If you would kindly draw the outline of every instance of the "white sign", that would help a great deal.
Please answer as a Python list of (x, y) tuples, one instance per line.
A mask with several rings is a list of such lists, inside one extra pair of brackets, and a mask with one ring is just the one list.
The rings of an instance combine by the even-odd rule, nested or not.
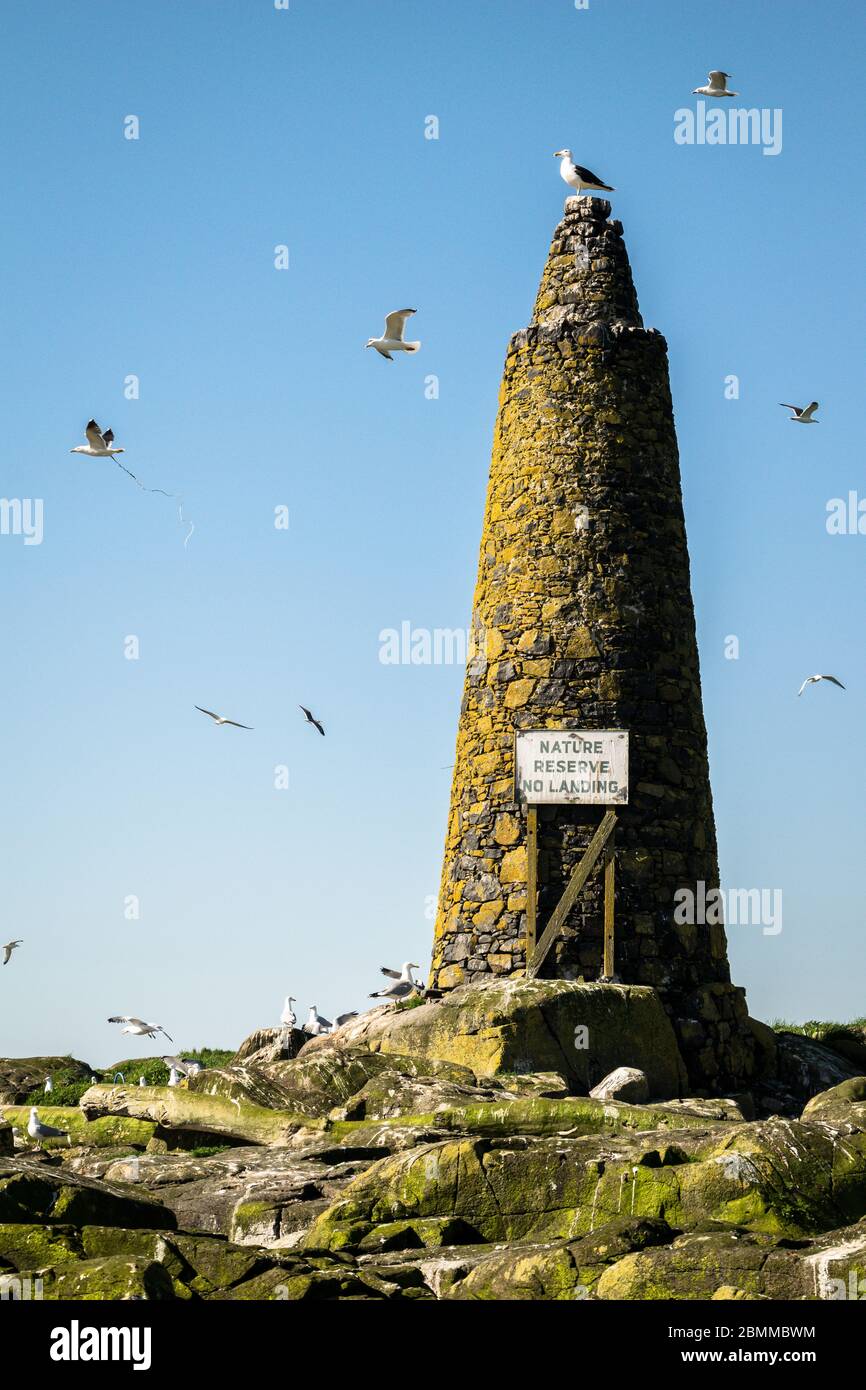
[(516, 791), (519, 798), (531, 804), (550, 804), (619, 805), (628, 803), (628, 733), (623, 731), (570, 730), (552, 730), (516, 731), (515, 769)]

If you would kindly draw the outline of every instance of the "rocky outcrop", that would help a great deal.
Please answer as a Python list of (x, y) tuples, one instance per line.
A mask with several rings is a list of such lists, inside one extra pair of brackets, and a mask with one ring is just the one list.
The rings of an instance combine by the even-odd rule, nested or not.
[(377, 1052), (406, 1054), (457, 1063), (479, 1078), (500, 1074), (553, 1070), (564, 1076), (573, 1092), (585, 1094), (615, 1067), (628, 1064), (645, 1072), (651, 1096), (659, 1099), (685, 1095), (687, 1078), (671, 1024), (655, 990), (640, 987), (539, 980), (487, 980), (452, 990), (443, 1000), (398, 1013), (389, 1007), (362, 1015), (337, 1033), (310, 1040), (302, 1050), (301, 1060), (343, 1047), (363, 1047)]
[[(178, 1087), (91, 1086), (77, 1115), (55, 1107), (48, 1118), (69, 1129), (75, 1143), (0, 1159), (0, 1279), (38, 1280), (47, 1299), (323, 1300), (827, 1299), (866, 1293), (866, 1077), (849, 1077), (809, 1099), (800, 1118), (777, 1115), (753, 1121), (750, 1097), (677, 1097), (642, 1103), (608, 1098), (642, 1084), (624, 1065), (597, 1079), (598, 1096), (568, 1093), (589, 1078), (568, 1065), (563, 1043), (578, 1011), (606, 1038), (631, 1015), (643, 1050), (658, 1017), (637, 992), (553, 982), (512, 981), (454, 991), (445, 1002), (398, 1013), (386, 1008), (307, 1045), (296, 1060), (255, 1059), (259, 1046), (238, 1062), (209, 1069)], [(849, 1065), (809, 1039), (807, 1075), (826, 1077)], [(435, 1054), (449, 1049), (444, 1015), (472, 1066)], [(783, 1046), (763, 1049), (776, 1067)], [(661, 1047), (670, 1047), (662, 1013)]]
[(86, 1062), (67, 1056), (48, 1056), (28, 1058), (0, 1058), (0, 1105), (21, 1105), (35, 1089), (41, 1089), (47, 1077), (57, 1078), (61, 1074), (71, 1080), (88, 1081), (93, 1072)]

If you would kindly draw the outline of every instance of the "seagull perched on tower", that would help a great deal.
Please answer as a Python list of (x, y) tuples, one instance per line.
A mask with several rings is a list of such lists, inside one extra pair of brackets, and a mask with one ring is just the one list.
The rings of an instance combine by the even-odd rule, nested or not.
[(370, 338), (365, 345), (366, 348), (373, 347), (386, 359), (393, 360), (392, 353), (398, 351), (413, 353), (418, 351), (422, 345), (419, 341), (408, 342), (403, 339), (407, 319), (416, 313), (417, 309), (407, 308), (387, 314), (383, 335), (379, 338)]
[(819, 407), (817, 401), (812, 401), (809, 405), (804, 408), (785, 403), (778, 403), (784, 407), (794, 412), (790, 418), (794, 422), (806, 424), (819, 423), (817, 420), (813, 419), (813, 414)]
[(587, 190), (612, 192), (616, 190), (604, 182), (585, 167), (576, 165), (573, 159), (571, 150), (567, 148), (555, 152), (554, 157), (560, 159), (560, 177), (579, 194)]
[(713, 70), (708, 73), (708, 85), (694, 89), (692, 94), (698, 94), (716, 98), (726, 97), (730, 98), (737, 97), (739, 93), (727, 89), (727, 81), (732, 75), (720, 70)]

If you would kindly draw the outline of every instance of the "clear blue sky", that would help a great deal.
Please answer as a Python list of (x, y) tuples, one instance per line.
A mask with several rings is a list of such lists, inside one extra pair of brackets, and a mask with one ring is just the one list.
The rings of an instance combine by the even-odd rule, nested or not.
[[(0, 977), (0, 1056), (71, 1050), (97, 1064), (131, 1051), (103, 1020), (124, 1011), (163, 1022), (181, 1046), (230, 1045), (277, 1016), (286, 991), (328, 1013), (363, 1005), (379, 964), (429, 960), (428, 896), (437, 893), (463, 668), (382, 666), (377, 635), (388, 626), (459, 627), (469, 620), (498, 386), (509, 333), (526, 324), (564, 192), (551, 152), (565, 145), (615, 186), (645, 320), (669, 338), (724, 884), (784, 889), (783, 933), (730, 929), (732, 969), (759, 1017), (863, 1015), (863, 837), (866, 536), (827, 536), (825, 502), (866, 486), (863, 451), (862, 6), (804, 1), (594, 0), (581, 12), (568, 0), (293, 0), (287, 13), (265, 0), (80, 0), (4, 10), (2, 279), (6, 416), (0, 495), (45, 499), (44, 543), (2, 535), (2, 933), (26, 942)], [(783, 109), (783, 152), (674, 144), (674, 114), (713, 65), (732, 71), (744, 105)], [(90, 415), (113, 430), (144, 482), (182, 495), (196, 528), (186, 550), (171, 501), (143, 493), (113, 464), (70, 456)], [(412, 303), (422, 353), (389, 364), (361, 348), (389, 309)], [(792, 426), (777, 401), (821, 401), (819, 427)], [(849, 690), (795, 690), (815, 670), (837, 673)], [(221, 710), (256, 730), (214, 729), (193, 704)], [(300, 700), (326, 723), (324, 741), (301, 720)], [(289, 765), (290, 790), (274, 790), (274, 765)], [(124, 898), (139, 895), (141, 920), (124, 919)], [(290, 270), (273, 269), (278, 243), (290, 246)], [(290, 531), (273, 528), (277, 505), (290, 506)], [(740, 377), (740, 400), (724, 399), (726, 375)], [(724, 659), (726, 635), (740, 637), (740, 660)], [(128, 114), (140, 117), (140, 140), (123, 139)], [(140, 638), (140, 660), (123, 659), (128, 634)], [(425, 399), (426, 374), (439, 375), (440, 399)], [(140, 377), (140, 399), (123, 398), (127, 375)], [(429, 114), (440, 118), (440, 140), (423, 139)]]

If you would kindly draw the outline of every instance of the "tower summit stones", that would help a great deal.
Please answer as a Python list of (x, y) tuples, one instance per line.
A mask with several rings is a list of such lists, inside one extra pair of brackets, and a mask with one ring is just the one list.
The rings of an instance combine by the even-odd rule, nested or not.
[[(516, 730), (623, 730), (629, 732), (629, 801), (617, 809), (616, 890), (616, 974), (622, 982), (658, 988), (676, 1029), (692, 1083), (712, 1088), (745, 1084), (752, 1070), (753, 1046), (743, 993), (731, 986), (723, 924), (678, 921), (676, 891), (718, 885), (718, 866), (680, 477), (664, 337), (643, 327), (619, 222), (604, 199), (569, 197), (553, 239), (530, 326), (511, 337), (505, 365), (492, 457), (473, 616), (486, 659), (471, 658), (465, 679), (433, 955), (433, 983), (442, 989), (526, 969), (527, 807), (515, 792), (514, 746)], [(547, 804), (538, 808), (538, 931), (540, 935), (594, 832), (603, 807)], [(570, 913), (541, 974), (594, 981), (602, 968), (602, 876), (596, 869)]]

